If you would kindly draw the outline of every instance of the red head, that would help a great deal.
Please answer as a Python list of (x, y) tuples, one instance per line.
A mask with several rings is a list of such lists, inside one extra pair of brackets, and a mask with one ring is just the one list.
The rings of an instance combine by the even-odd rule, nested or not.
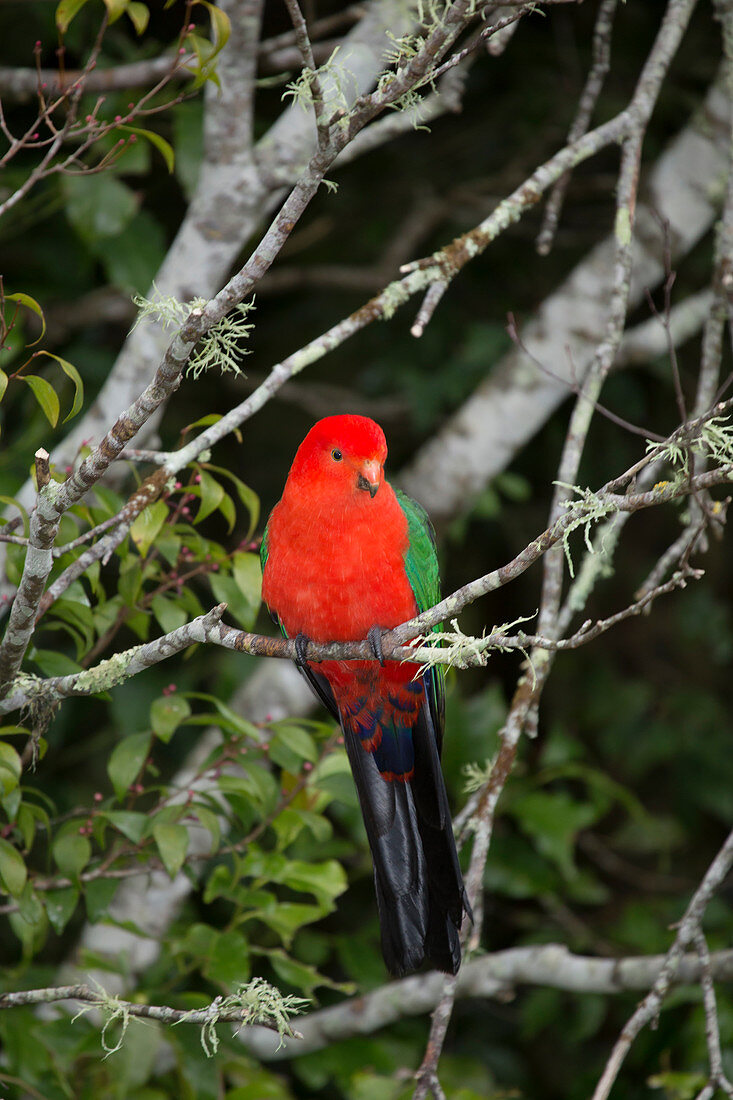
[(356, 415), (339, 415), (325, 418), (316, 423), (300, 445), (292, 465), (286, 488), (296, 489), (305, 482), (316, 484), (321, 491), (332, 491), (337, 494), (367, 492), (371, 498), (375, 496), (383, 479), (383, 464), (387, 454), (386, 440), (381, 427), (371, 419)]

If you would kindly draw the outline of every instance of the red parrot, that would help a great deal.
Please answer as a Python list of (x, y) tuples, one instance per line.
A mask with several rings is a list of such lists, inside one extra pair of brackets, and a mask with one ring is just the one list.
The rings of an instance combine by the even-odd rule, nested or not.
[[(285, 635), (296, 640), (300, 668), (316, 695), (341, 725), (371, 850), (385, 964), (394, 976), (418, 969), (424, 960), (447, 973), (457, 973), (461, 959), (459, 932), (464, 912), (470, 913), (456, 849), (440, 759), (444, 717), (443, 670), (433, 667), (414, 680), (416, 665), (382, 660), (380, 634), (439, 601), (439, 582), (434, 537), (427, 515), (418, 504), (389, 485), (382, 474), (387, 448), (383, 430), (372, 420), (355, 414), (327, 417), (314, 425), (297, 451), (281, 499), (271, 513), (262, 542), (263, 599)], [(369, 638), (376, 659), (313, 662), (304, 660), (304, 642), (346, 642)]]

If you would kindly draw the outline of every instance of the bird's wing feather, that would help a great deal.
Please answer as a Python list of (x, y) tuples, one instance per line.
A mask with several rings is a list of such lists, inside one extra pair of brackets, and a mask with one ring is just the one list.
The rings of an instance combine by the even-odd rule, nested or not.
[[(423, 612), (440, 601), (439, 571), (434, 530), (427, 514), (422, 506), (401, 491), (396, 490), (396, 496), (406, 518), (408, 526), (408, 546), (404, 558), (407, 576), (415, 596), (418, 612)], [(444, 669), (438, 665), (427, 670), (423, 676), (439, 755), (441, 750), (444, 724), (445, 702)], [(437, 625), (432, 632), (440, 630)]]

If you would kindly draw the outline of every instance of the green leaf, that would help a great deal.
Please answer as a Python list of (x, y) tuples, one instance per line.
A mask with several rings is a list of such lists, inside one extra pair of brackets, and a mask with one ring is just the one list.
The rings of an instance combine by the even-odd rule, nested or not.
[(214, 34), (214, 41), (217, 53), (223, 49), (229, 39), (231, 32), (231, 26), (229, 18), (223, 10), (208, 0), (200, 0), (207, 9), (209, 13)]
[(135, 844), (139, 844), (147, 830), (149, 823), (149, 817), (144, 813), (132, 811), (106, 811), (104, 817), (118, 830)]
[(130, 554), (120, 567), (118, 591), (125, 604), (130, 607), (134, 607), (142, 586), (142, 568), (140, 560), (137, 556)]
[(205, 471), (201, 470), (200, 475), (201, 479), (200, 483), (201, 499), (201, 503), (194, 522), (198, 524), (215, 510), (218, 508), (224, 495), (224, 491), (221, 485)]
[(116, 127), (117, 130), (133, 133), (142, 137), (155, 147), (161, 153), (170, 174), (174, 171), (175, 157), (174, 151), (169, 143), (160, 135), (154, 131), (142, 128), (125, 125)]
[(343, 867), (334, 859), (318, 863), (309, 863), (302, 861), (291, 861), (281, 881), (293, 889), (314, 895), (321, 904), (331, 908), (334, 899), (347, 889), (347, 881)]
[[(17, 786), (12, 789), (10, 793), (4, 796), (0, 796), (0, 804), (7, 816), (9, 822), (15, 822), (20, 812), (25, 810), (25, 806), (22, 803), (21, 789)], [(23, 847), (27, 849), (31, 846), (26, 842), (25, 835), (23, 835)], [(30, 838), (32, 844), (34, 828)]]
[(104, 510), (104, 514), (101, 518), (108, 518), (117, 513), (123, 505), (124, 501), (122, 497), (108, 486), (98, 484), (92, 489), (100, 507)]
[(0, 401), (2, 401), (4, 395), (7, 388), (8, 382), (8, 377), (6, 373), (0, 368)]
[(68, 831), (58, 835), (54, 841), (52, 848), (53, 857), (60, 871), (69, 875), (78, 875), (86, 865), (91, 857), (92, 850), (90, 840), (85, 836), (79, 835), (78, 831)]
[(88, 918), (90, 922), (95, 923), (108, 915), (110, 905), (121, 880), (99, 878), (85, 884), (84, 898)]
[(40, 823), (48, 836), (50, 829), (49, 816), (42, 807), (23, 801), (18, 810), (18, 818), (17, 823), (20, 830), (25, 848), (29, 850), (34, 840), (37, 824)]
[(213, 870), (208, 879), (204, 890), (203, 899), (207, 905), (220, 896), (230, 897), (233, 885), (232, 878), (232, 872), (229, 866), (219, 863)]
[(161, 741), (168, 742), (176, 729), (191, 713), (190, 705), (185, 697), (178, 695), (171, 695), (158, 697), (152, 704), (150, 710), (151, 724), (154, 732)]
[(286, 745), (298, 758), (315, 764), (318, 758), (318, 751), (312, 737), (300, 726), (285, 722), (280, 722), (273, 729), (274, 736), (271, 745), (271, 753), (273, 741)]
[(149, 751), (151, 737), (149, 733), (145, 732), (130, 735), (123, 739), (115, 748), (108, 763), (108, 773), (118, 799), (122, 800), (143, 766)]
[[(180, 104), (173, 110), (173, 129), (175, 152), (175, 171), (189, 202), (195, 190), (203, 157), (203, 104), (199, 99)], [(188, 426), (189, 429), (199, 425), (204, 427), (213, 422), (209, 419), (208, 423), (197, 422)], [(212, 414), (216, 420), (220, 419), (220, 414)]]
[(692, 1100), (705, 1086), (707, 1079), (707, 1075), (701, 1072), (687, 1071), (667, 1071), (648, 1077), (647, 1084), (654, 1089), (663, 1089), (666, 1097), (676, 1100)]
[(289, 806), (284, 809), (274, 820), (272, 824), (276, 834), (278, 850), (284, 850), (298, 837), (304, 828), (308, 828), (317, 842), (323, 843), (329, 839), (332, 834), (332, 827), (328, 819), (323, 817), (319, 814)]
[(277, 803), (280, 792), (278, 784), (271, 772), (264, 767), (254, 764), (248, 764), (242, 776), (233, 776), (222, 775), (218, 781), (219, 788), (222, 792), (245, 793), (253, 800), (262, 813), (266, 814), (272, 811)]
[(285, 1082), (268, 1071), (263, 1069), (248, 1069), (247, 1074), (248, 1084), (227, 1091), (225, 1100), (292, 1100), (293, 1095)]
[[(23, 292), (18, 292), (5, 295), (5, 301), (13, 301), (27, 307), (40, 318), (42, 325), (41, 333), (37, 340), (32, 343), (36, 344), (42, 339), (46, 331), (46, 326), (45, 319), (42, 308), (35, 298)], [(27, 346), (34, 346), (32, 344)]]
[(597, 819), (598, 813), (592, 805), (579, 803), (563, 792), (531, 791), (512, 798), (509, 809), (522, 830), (534, 840), (539, 851), (556, 863), (566, 878), (571, 878), (577, 873), (573, 857), (575, 841), (577, 833)]
[(49, 921), (56, 934), (61, 934), (74, 912), (79, 898), (79, 890), (74, 886), (65, 888), (47, 891), (44, 896), (44, 902)]
[(241, 502), (248, 510), (250, 517), (250, 524), (245, 538), (250, 540), (259, 520), (260, 510), (260, 500), (256, 493), (230, 471), (225, 468), (206, 464), (206, 468), (215, 472), (233, 482)]
[(212, 840), (211, 850), (215, 852), (219, 845), (221, 837), (221, 828), (218, 816), (210, 809), (200, 804), (196, 803), (190, 807), (190, 813), (194, 815), (198, 820), (201, 826), (210, 833)]
[(100, 239), (116, 237), (124, 230), (137, 211), (138, 199), (132, 190), (115, 177), (107, 173), (63, 177), (63, 185), (66, 195), (66, 215), (82, 239), (92, 244)]
[(94, 625), (93, 616), (88, 603), (73, 599), (64, 598), (57, 600), (53, 607), (53, 617), (68, 625), (71, 629), (69, 631), (77, 644), (77, 660), (81, 660), (84, 653), (89, 651), (94, 641)]
[(20, 757), (14, 748), (5, 741), (0, 741), (0, 798), (4, 798), (17, 787), (20, 781), (22, 769)]
[(36, 927), (46, 923), (44, 907), (38, 895), (34, 890), (31, 882), (27, 881), (21, 894), (18, 900), (20, 916), (29, 924)]
[(232, 564), (232, 573), (237, 586), (247, 606), (250, 610), (252, 624), (257, 616), (261, 602), (262, 570), (258, 553), (237, 552), (233, 557)]
[(27, 877), (27, 871), (25, 863), (20, 853), (6, 840), (0, 838), (0, 882), (5, 892), (16, 898), (22, 893)]
[[(112, 245), (107, 241), (102, 241), (97, 250), (110, 282), (126, 292), (145, 294), (150, 286), (165, 256), (166, 248), (165, 233), (160, 223), (146, 209), (138, 211), (125, 227), (125, 231), (117, 237)], [(126, 150), (125, 163), (130, 155)]]
[(65, 654), (51, 650), (35, 650), (32, 654), (32, 659), (46, 676), (52, 677), (72, 674), (82, 671), (82, 666)]
[(57, 425), (60, 409), (59, 399), (52, 385), (45, 379), (36, 375), (20, 375), (20, 379), (28, 385), (42, 410), (53, 428)]
[(205, 974), (211, 980), (220, 984), (228, 989), (248, 980), (250, 976), (250, 959), (247, 941), (241, 932), (225, 931), (217, 936), (213, 948), (205, 963)]
[(153, 598), (151, 606), (153, 613), (164, 632), (169, 633), (183, 625), (189, 619), (186, 610), (174, 599), (158, 594)]
[[(187, 692), (185, 697), (201, 700), (213, 706), (218, 714), (221, 727), (239, 736), (249, 737), (256, 742), (261, 742), (263, 738), (260, 729), (251, 722), (239, 715), (231, 708), (212, 695), (201, 692)], [(205, 717), (206, 722), (212, 721), (217, 723), (217, 716)]]
[(136, 0), (130, 0), (126, 9), (126, 13), (132, 22), (136, 32), (139, 36), (146, 30), (149, 20), (149, 11), (146, 5)]
[(298, 962), (278, 950), (268, 952), (268, 956), (275, 972), (282, 981), (301, 990), (310, 997), (316, 987), (323, 985), (329, 986), (335, 984), (318, 972), (315, 967)]
[(286, 947), (290, 947), (295, 934), (304, 926), (320, 919), (324, 916), (324, 910), (322, 906), (290, 902), (280, 902), (274, 906), (265, 914), (261, 918), (267, 926), (277, 933)]
[(58, 28), (63, 34), (67, 31), (69, 26), (76, 15), (87, 2), (87, 0), (61, 0), (56, 9), (55, 21)]
[(168, 506), (164, 501), (157, 500), (142, 511), (137, 517), (131, 527), (130, 533), (141, 557), (145, 557), (167, 519), (168, 515)]
[(218, 7), (206, 0), (199, 0), (207, 9), (210, 15), (215, 42), (213, 43), (197, 34), (191, 32), (187, 37), (187, 44), (196, 53), (199, 65), (194, 82), (194, 88), (201, 87), (209, 78), (219, 87), (219, 82), (216, 75), (214, 63), (216, 58), (230, 36), (230, 23), (226, 14)]
[(345, 750), (337, 749), (324, 757), (314, 769), (311, 775), (311, 784), (347, 805), (357, 805), (356, 791)]
[(185, 826), (178, 824), (159, 823), (153, 825), (152, 833), (162, 860), (171, 878), (175, 877), (184, 862), (189, 846), (189, 834)]
[(64, 372), (73, 382), (75, 387), (74, 398), (71, 409), (64, 419), (63, 423), (67, 422), (75, 416), (82, 408), (84, 396), (83, 383), (80, 375), (76, 367), (65, 359), (53, 353), (46, 351), (38, 352), (39, 355), (44, 355), (58, 363), (61, 368)]
[(236, 509), (232, 498), (225, 491), (219, 506), (219, 510), (224, 517), (227, 523), (227, 533), (230, 534), (234, 527), (236, 520)]
[(120, 18), (128, 7), (130, 0), (103, 0), (107, 9), (109, 21), (110, 25)]
[(216, 603), (226, 603), (228, 612), (242, 629), (250, 630), (254, 624), (255, 616), (249, 603), (242, 595), (240, 590), (233, 577), (211, 572), (207, 577)]

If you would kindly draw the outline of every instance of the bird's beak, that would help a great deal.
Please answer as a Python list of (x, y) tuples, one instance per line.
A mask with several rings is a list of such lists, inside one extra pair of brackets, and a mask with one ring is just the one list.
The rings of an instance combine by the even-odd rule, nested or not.
[(357, 487), (362, 490), (369, 492), (371, 498), (374, 498), (379, 488), (381, 477), (381, 466), (379, 462), (375, 460), (365, 462), (359, 472), (357, 479)]

